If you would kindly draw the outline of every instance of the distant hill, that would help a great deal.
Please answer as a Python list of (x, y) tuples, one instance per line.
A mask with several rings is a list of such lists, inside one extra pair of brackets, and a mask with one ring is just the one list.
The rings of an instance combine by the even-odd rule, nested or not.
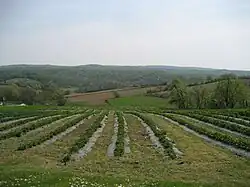
[(5, 83), (9, 85), (11, 84), (15, 84), (19, 86), (20, 87), (28, 87), (33, 88), (37, 90), (38, 90), (42, 89), (43, 85), (42, 86), (41, 82), (34, 80), (26, 78), (13, 78), (15, 79), (10, 79), (5, 81)]
[(178, 77), (184, 79), (188, 83), (199, 82), (207, 79), (208, 75), (214, 78), (227, 73), (232, 73), (241, 76), (250, 76), (250, 71), (245, 71), (223, 70), (218, 69), (181, 67), (167, 66), (106, 66), (91, 64), (92, 65), (74, 66), (63, 66), (41, 65), (20, 65), (0, 66), (0, 80), (1, 84), (9, 83), (9, 82), (17, 80), (23, 84), (29, 80), (28, 84), (36, 85), (43, 84), (53, 84), (59, 87), (68, 88), (74, 88), (80, 92), (85, 92), (103, 90), (127, 87), (131, 87), (163, 84), (172, 80)]

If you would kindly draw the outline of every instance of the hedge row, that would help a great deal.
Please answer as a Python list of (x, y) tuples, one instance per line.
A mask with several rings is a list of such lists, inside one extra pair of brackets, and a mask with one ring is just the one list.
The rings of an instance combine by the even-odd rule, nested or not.
[(210, 138), (227, 144), (242, 149), (249, 151), (250, 151), (250, 141), (246, 139), (239, 137), (232, 136), (229, 134), (218, 131), (217, 131), (214, 129), (208, 128), (204, 126), (196, 124), (180, 117), (172, 114), (161, 114), (164, 116), (173, 120), (174, 121), (178, 122), (178, 123), (187, 127), (190, 129), (191, 129), (198, 133), (206, 136)]
[(124, 153), (124, 132), (125, 134), (124, 129), (124, 121), (123, 116), (121, 112), (116, 112), (116, 115), (118, 119), (118, 132), (117, 136), (116, 147), (114, 151), (114, 155), (117, 156), (122, 156)]
[(158, 127), (152, 119), (140, 113), (136, 112), (129, 112), (129, 113), (134, 115), (140, 118), (151, 128), (155, 135), (156, 136), (158, 137), (161, 144), (164, 148), (165, 149), (165, 153), (172, 159), (176, 158), (176, 155), (173, 149), (173, 145), (166, 137), (166, 131), (163, 130), (158, 128)]
[(109, 112), (104, 112), (98, 116), (91, 126), (79, 137), (68, 151), (61, 160), (61, 162), (65, 163), (69, 161), (72, 154), (77, 152), (77, 151), (85, 146), (85, 145), (89, 140), (89, 139), (93, 134), (96, 130), (102, 126), (101, 122), (103, 119), (108, 113)]
[(36, 146), (50, 139), (54, 136), (58, 135), (58, 134), (63, 132), (67, 130), (69, 128), (73, 126), (77, 123), (91, 115), (91, 112), (88, 112), (83, 115), (81, 115), (73, 119), (71, 119), (63, 124), (63, 125), (58, 127), (54, 130), (46, 133), (42, 136), (37, 139), (35, 139), (31, 141), (23, 143), (21, 143), (17, 149), (18, 150), (24, 150), (31, 147)]

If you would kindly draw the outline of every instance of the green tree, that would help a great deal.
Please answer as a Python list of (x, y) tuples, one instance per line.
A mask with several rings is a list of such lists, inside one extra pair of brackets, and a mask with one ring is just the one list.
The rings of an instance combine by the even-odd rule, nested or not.
[(65, 105), (67, 101), (63, 94), (60, 93), (59, 90), (55, 92), (53, 98), (53, 100), (55, 100), (57, 105), (60, 106), (64, 106)]
[(65, 105), (67, 100), (62, 96), (60, 96), (57, 100), (57, 105), (60, 106), (64, 106)]
[(13, 85), (4, 85), (6, 86), (1, 86), (0, 91), (0, 97), (2, 101), (2, 97), (3, 99), (4, 97), (6, 102), (14, 101), (18, 101), (19, 99), (19, 88), (18, 90), (17, 86)]
[(68, 95), (72, 92), (69, 90), (65, 90), (64, 93), (64, 95)]
[(188, 94), (189, 96), (186, 85), (181, 81), (178, 79), (177, 79), (173, 81), (170, 87), (171, 91), (170, 96), (170, 103), (175, 104), (178, 106), (176, 107), (183, 109), (188, 108), (189, 104), (189, 99)]
[(239, 105), (240, 104), (245, 103), (243, 102), (247, 100), (247, 89), (244, 83), (240, 80), (239, 79), (228, 76), (229, 77), (225, 77), (225, 80), (218, 82), (214, 92), (214, 99), (215, 103), (218, 108), (234, 108), (238, 102)]
[(20, 93), (19, 100), (24, 103), (30, 105), (32, 105), (33, 104), (35, 99), (36, 93), (34, 89), (27, 87), (29, 88), (22, 88), (20, 89)]
[(199, 86), (195, 86), (194, 88), (193, 86), (192, 93), (193, 102), (195, 106), (195, 107), (199, 109), (204, 108), (207, 106), (208, 100), (208, 92), (206, 88), (204, 87)]
[(121, 95), (117, 92), (119, 91), (113, 91), (113, 94), (115, 98), (119, 98), (120, 96)]

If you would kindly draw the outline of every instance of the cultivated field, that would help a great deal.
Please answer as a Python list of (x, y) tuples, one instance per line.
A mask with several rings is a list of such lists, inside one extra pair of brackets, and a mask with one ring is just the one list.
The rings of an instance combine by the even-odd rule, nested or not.
[(56, 186), (60, 187), (73, 186), (77, 187), (82, 186), (227, 186), (249, 186), (250, 182), (250, 110), (190, 110), (186, 111), (176, 110), (165, 111), (147, 108), (141, 109), (127, 108), (123, 110), (117, 110), (104, 108), (98, 109), (84, 107), (74, 108), (64, 107), (60, 108), (20, 107), (0, 107), (0, 186), (43, 186)]
[(129, 88), (119, 89), (109, 90), (94, 92), (86, 93), (72, 94), (67, 96), (69, 102), (73, 103), (77, 103), (81, 102), (90, 105), (100, 105), (105, 104), (105, 103), (107, 100), (115, 98), (115, 96), (114, 92), (118, 93), (119, 95), (119, 97), (123, 97), (139, 95), (144, 95), (147, 91), (148, 90), (155, 90), (159, 88), (157, 87), (149, 87), (143, 88), (131, 87), (133, 88)]

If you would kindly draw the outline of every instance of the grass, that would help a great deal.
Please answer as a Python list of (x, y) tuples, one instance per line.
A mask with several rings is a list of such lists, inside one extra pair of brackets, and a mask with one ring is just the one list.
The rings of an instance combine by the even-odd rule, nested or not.
[(110, 104), (111, 105), (117, 107), (153, 107), (166, 107), (170, 106), (167, 99), (160, 98), (156, 97), (144, 96), (133, 96), (129, 97), (124, 97), (113, 99), (108, 100)]
[[(132, 180), (124, 178), (97, 176), (77, 175), (68, 171), (59, 170), (51, 169), (50, 170), (38, 168), (27, 168), (17, 169), (12, 167), (4, 166), (0, 166), (0, 186), (3, 187), (15, 186), (26, 187), (36, 186), (49, 187), (67, 187), (71, 186), (78, 187), (85, 187), (83, 186), (89, 187), (93, 186), (94, 187), (126, 187), (130, 186), (137, 187), (156, 187), (154, 186), (163, 187), (167, 186), (170, 187), (198, 187), (202, 186), (199, 184), (181, 182), (165, 181), (157, 181), (159, 182), (151, 181), (146, 182), (138, 180)], [(204, 187), (212, 187), (212, 185), (202, 185)]]

